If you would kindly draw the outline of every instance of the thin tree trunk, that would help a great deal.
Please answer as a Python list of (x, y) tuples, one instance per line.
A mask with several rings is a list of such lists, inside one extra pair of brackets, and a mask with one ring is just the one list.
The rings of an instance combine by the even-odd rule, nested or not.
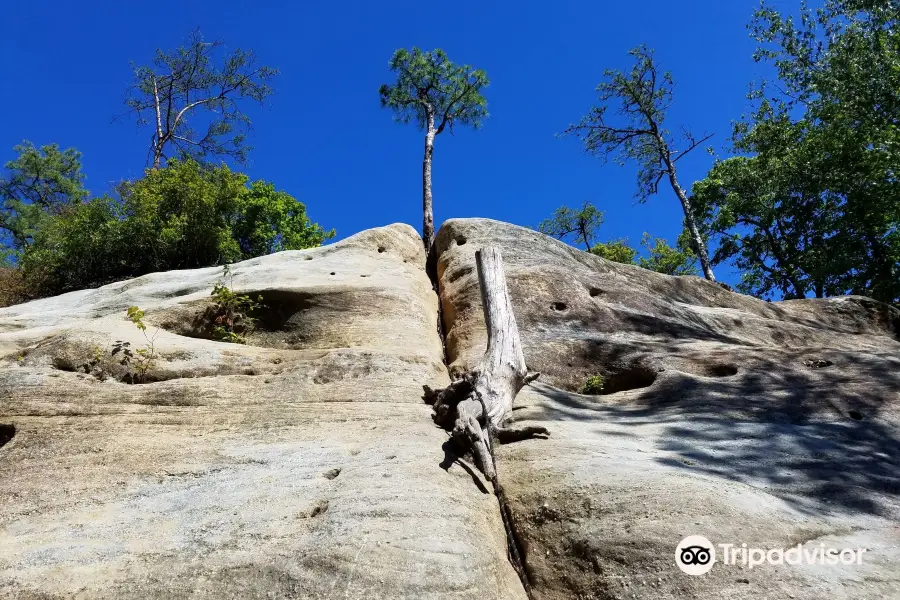
[(434, 237), (434, 223), (433, 208), (432, 185), (432, 162), (434, 142), (436, 131), (434, 125), (434, 115), (429, 113), (427, 117), (427, 128), (425, 140), (425, 149), (423, 163), (423, 228), (422, 237), (426, 252), (430, 250)]
[(153, 163), (153, 169), (159, 169), (161, 160), (162, 148), (163, 143), (162, 138), (162, 132), (161, 111), (158, 88), (156, 78), (153, 77), (154, 96), (156, 119), (156, 136), (153, 151), (154, 156)]
[(701, 265), (705, 278), (710, 281), (716, 281), (710, 262), (705, 242), (704, 242), (694, 219), (692, 203), (683, 189), (678, 183), (674, 168), (674, 164), (668, 163), (670, 184), (681, 202), (685, 216), (685, 220)]

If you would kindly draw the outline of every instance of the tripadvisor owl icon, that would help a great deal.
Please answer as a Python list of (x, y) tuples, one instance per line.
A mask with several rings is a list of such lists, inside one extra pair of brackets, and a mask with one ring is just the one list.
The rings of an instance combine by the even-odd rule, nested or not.
[(675, 561), (677, 566), (684, 572), (690, 575), (701, 575), (708, 572), (716, 561), (714, 545), (705, 537), (692, 535), (687, 537), (680, 542), (676, 548), (675, 555)]

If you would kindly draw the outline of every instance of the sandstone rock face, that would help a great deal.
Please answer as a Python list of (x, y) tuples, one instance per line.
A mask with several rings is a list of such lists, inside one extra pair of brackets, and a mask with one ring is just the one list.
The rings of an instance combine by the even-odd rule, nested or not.
[[(598, 258), (524, 228), (483, 219), (454, 219), (444, 224), (437, 237), (438, 268), (451, 372), (466, 369), (484, 351), (485, 335), (473, 253), (484, 245), (500, 247), (528, 367), (544, 374), (539, 382), (519, 394), (515, 416), (522, 424), (547, 426), (552, 437), (504, 446), (498, 452), (499, 477), (509, 497), (536, 598), (897, 598), (900, 588), (900, 427), (900, 311), (861, 297), (768, 303), (730, 292), (698, 278), (665, 276)], [(796, 547), (867, 548), (862, 565), (759, 566), (752, 569), (718, 564), (704, 576), (684, 575), (674, 564), (675, 546), (688, 535), (703, 535), (716, 544), (731, 543), (766, 549)], [(577, 393), (592, 374), (604, 376), (604, 395), (587, 396)]]
[[(421, 396), (423, 383), (441, 387), (449, 382), (436, 329), (437, 301), (425, 271), (420, 238), (410, 226), (396, 225), (364, 232), (338, 244), (314, 250), (281, 253), (234, 265), (232, 288), (262, 299), (259, 328), (243, 345), (203, 339), (202, 316), (221, 268), (162, 273), (0, 310), (0, 589), (2, 598), (523, 598), (521, 584), (506, 558), (505, 535), (493, 497), (482, 492), (461, 465), (441, 465), (446, 435), (432, 424)], [(130, 305), (142, 307), (157, 357), (143, 384), (123, 383), (129, 373), (109, 354), (117, 339), (141, 348), (147, 341), (124, 314)]]
[[(316, 250), (280, 253), (234, 265), (229, 286), (260, 301), (258, 329), (242, 345), (210, 340), (210, 290), (223, 277), (221, 268), (161, 273), (0, 310), (0, 598), (526, 598), (510, 562), (497, 500), (466, 459), (457, 460), (422, 400), (422, 385), (440, 388), (450, 381), (436, 324), (438, 300), (426, 275), (421, 240), (411, 227), (392, 224)], [(522, 424), (546, 426), (552, 436), (498, 447), (497, 462), (535, 598), (898, 598), (900, 573), (900, 311), (862, 298), (766, 303), (691, 277), (674, 278), (606, 261), (526, 229), (480, 218), (447, 221), (437, 236), (438, 271), (450, 374), (461, 372), (482, 356), (486, 340), (473, 253), (487, 244), (500, 247), (527, 363), (543, 377), (518, 395), (513, 415)], [(759, 548), (866, 548), (862, 565), (745, 566), (717, 564), (704, 576), (685, 575), (674, 565), (675, 546), (687, 535)], [(124, 315), (133, 304), (144, 310), (156, 360), (143, 378), (111, 352), (118, 340), (140, 349), (148, 340)], [(601, 395), (578, 393), (591, 376), (603, 376)]]

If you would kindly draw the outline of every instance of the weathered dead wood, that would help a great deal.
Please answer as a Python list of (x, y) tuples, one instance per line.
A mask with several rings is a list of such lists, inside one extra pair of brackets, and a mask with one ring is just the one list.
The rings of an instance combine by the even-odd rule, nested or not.
[(501, 441), (515, 441), (538, 435), (549, 435), (544, 427), (532, 427), (517, 429), (504, 427), (510, 417), (514, 399), (523, 386), (537, 378), (539, 373), (528, 374), (517, 325), (509, 297), (500, 250), (490, 246), (476, 252), (476, 262), (488, 339), (486, 351), (480, 362), (445, 389), (435, 390), (425, 386), (425, 401), (433, 405), (434, 421), (449, 430), (454, 438), (462, 441), (472, 450), (479, 467), (488, 479), (497, 486), (492, 445), (495, 438)]

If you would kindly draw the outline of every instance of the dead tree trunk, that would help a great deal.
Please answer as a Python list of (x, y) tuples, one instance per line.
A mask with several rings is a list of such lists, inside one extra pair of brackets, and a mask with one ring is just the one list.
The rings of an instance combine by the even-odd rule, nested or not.
[(493, 440), (513, 441), (548, 432), (544, 427), (531, 427), (520, 429), (506, 428), (505, 424), (511, 415), (513, 402), (521, 388), (538, 377), (539, 373), (528, 374), (519, 333), (509, 297), (500, 251), (490, 246), (476, 252), (476, 261), (488, 338), (487, 349), (479, 363), (445, 389), (435, 391), (425, 385), (425, 400), (433, 405), (435, 422), (449, 430), (452, 436), (469, 445), (482, 472), (497, 486), (496, 473), (493, 456)]

